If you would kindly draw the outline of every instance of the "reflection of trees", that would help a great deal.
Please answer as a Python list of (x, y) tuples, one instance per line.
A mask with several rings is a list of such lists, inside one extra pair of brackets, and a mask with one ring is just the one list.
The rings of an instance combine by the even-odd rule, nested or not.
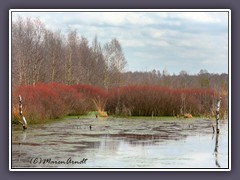
[(215, 158), (215, 162), (216, 166), (220, 168), (221, 167), (218, 161), (218, 141), (219, 135), (220, 134), (216, 133), (215, 144), (214, 152)]
[(101, 142), (100, 148), (103, 148), (105, 152), (105, 153), (110, 154), (108, 153), (112, 154), (116, 154), (117, 151), (120, 144), (120, 141), (116, 140), (114, 140), (110, 139), (110, 140), (107, 138), (106, 138), (102, 141)]
[[(156, 140), (158, 140), (162, 139), (161, 136), (153, 135), (144, 135), (130, 134), (132, 135), (127, 135), (127, 139), (126, 137), (125, 142), (126, 142), (131, 145), (134, 146), (139, 146), (137, 145), (143, 146), (154, 145), (154, 142), (155, 144)], [(162, 137), (165, 138), (169, 138), (166, 136)]]
[(107, 134), (109, 135), (104, 135), (100, 145), (99, 147), (100, 149), (104, 149), (105, 153), (109, 153), (113, 154), (117, 153), (119, 147), (121, 143), (125, 143), (130, 146), (136, 147), (136, 146), (144, 148), (145, 146), (149, 146), (156, 145), (155, 143), (157, 142), (161, 142), (169, 140), (178, 140), (183, 138), (186, 136), (181, 136), (175, 137), (177, 136), (171, 136), (164, 134), (159, 135), (155, 135), (145, 134), (147, 135), (139, 134)]
[(156, 140), (161, 138), (158, 136), (150, 135), (146, 135), (128, 134), (110, 134), (105, 136), (104, 137), (99, 148), (103, 149), (107, 154), (113, 154), (117, 153), (119, 147), (122, 142), (126, 143), (129, 145), (135, 146), (139, 146), (144, 147), (144, 146), (153, 145)]
[[(121, 138), (121, 140), (129, 144), (130, 145), (136, 146), (137, 145), (145, 146), (148, 145), (153, 145), (156, 140), (162, 139), (161, 136), (157, 135), (153, 135), (145, 134), (147, 135), (139, 134), (117, 134), (115, 135), (111, 135), (111, 137), (114, 137)], [(166, 136), (162, 137), (165, 138), (169, 138)]]

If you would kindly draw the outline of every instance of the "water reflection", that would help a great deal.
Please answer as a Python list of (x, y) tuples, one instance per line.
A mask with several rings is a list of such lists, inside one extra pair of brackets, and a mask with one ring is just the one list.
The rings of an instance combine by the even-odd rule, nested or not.
[(215, 158), (215, 163), (217, 167), (221, 168), (221, 167), (218, 161), (218, 143), (219, 133), (216, 133), (215, 144), (214, 152)]
[[(186, 138), (188, 136), (182, 135), (166, 135), (168, 134), (161, 135), (141, 134), (105, 134), (100, 136), (102, 137), (100, 138), (105, 139), (104, 144), (105, 142), (106, 146), (117, 146), (117, 143), (118, 145), (120, 141), (128, 144), (132, 146), (145, 146), (154, 145), (158, 145), (157, 143), (166, 141), (167, 140), (171, 140), (176, 141), (181, 140)], [(115, 140), (113, 144), (106, 144), (111, 142), (107, 141), (109, 140), (113, 140), (113, 139)]]
[(17, 138), (19, 143), (18, 152), (18, 161), (20, 162), (21, 161), (22, 149), (23, 143), (27, 142), (26, 141), (27, 135), (27, 131), (23, 130), (25, 131), (22, 131), (22, 135), (21, 133), (18, 138)]
[[(142, 167), (171, 168), (178, 167), (183, 168), (196, 167), (223, 168), (227, 167), (227, 131), (222, 131), (220, 140), (218, 134), (212, 134), (211, 121), (165, 121), (153, 121), (135, 120), (99, 121), (94, 120), (90, 122), (88, 118), (85, 120), (73, 120), (66, 122), (53, 123), (47, 126), (32, 127), (26, 131), (14, 130), (12, 143), (13, 167), (27, 167), (32, 166), (29, 162), (29, 158), (36, 155), (42, 157), (57, 159), (71, 156), (74, 159), (85, 157), (89, 159), (87, 167), (128, 167), (132, 168), (137, 167)], [(89, 124), (92, 124), (92, 131), (89, 130)], [(214, 155), (212, 153), (214, 146)], [(220, 162), (219, 159), (219, 151), (220, 153)], [(74, 124), (80, 126), (73, 126)]]

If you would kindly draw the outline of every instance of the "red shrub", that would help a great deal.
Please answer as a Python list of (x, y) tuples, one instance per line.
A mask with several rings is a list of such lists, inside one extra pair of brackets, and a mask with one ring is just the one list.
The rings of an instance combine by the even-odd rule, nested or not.
[(62, 117), (68, 114), (81, 114), (86, 113), (87, 109), (85, 103), (85, 99), (82, 94), (78, 92), (73, 88), (71, 86), (63, 85), (55, 83), (48, 84), (37, 84), (34, 86), (20, 86), (14, 89), (12, 95), (12, 105), (15, 110), (18, 105), (18, 96), (21, 95), (23, 100), (23, 113), (25, 117), (26, 117), (28, 121), (43, 121), (49, 119), (53, 119)]
[(185, 113), (191, 113), (194, 115), (201, 115), (209, 113), (214, 103), (213, 101), (214, 97), (214, 91), (209, 89), (193, 89), (179, 90), (175, 90), (168, 88), (157, 86), (129, 86), (112, 89), (110, 90), (107, 105), (107, 109), (110, 113), (115, 114), (127, 115), (146, 116), (152, 116), (150, 115), (159, 116), (163, 116), (182, 115)]
[(57, 118), (62, 117), (64, 114), (64, 107), (62, 102), (59, 96), (56, 91), (53, 90), (47, 86), (43, 84), (38, 84), (34, 86), (22, 86), (18, 87), (14, 90), (13, 91), (12, 100), (13, 106), (19, 105), (18, 104), (18, 96), (21, 95), (23, 100), (23, 113), (28, 120), (28, 121), (39, 120), (43, 120)]
[(65, 106), (65, 114), (72, 115), (79, 114), (83, 114), (87, 112), (88, 110), (88, 104), (86, 103), (86, 99), (82, 93), (80, 93), (74, 88), (72, 86), (59, 84), (57, 83), (52, 83), (48, 85), (56, 91), (59, 95)]
[(78, 92), (82, 94), (83, 94), (86, 99), (86, 101), (88, 105), (89, 108), (90, 106), (90, 110), (99, 110), (103, 111), (105, 107), (106, 102), (108, 94), (107, 93), (104, 89), (97, 87), (89, 85), (74, 85), (70, 86), (72, 87)]
[[(13, 88), (12, 99), (13, 111), (14, 117), (19, 118), (17, 114), (18, 104), (18, 95), (21, 95), (23, 100), (23, 113), (26, 117), (28, 121), (35, 120), (44, 120), (62, 117), (68, 114), (83, 114), (91, 110), (97, 110), (104, 111), (104, 107), (111, 114), (142, 116), (167, 116), (184, 115), (186, 112), (196, 116), (203, 115), (208, 115), (214, 112), (216, 97), (215, 91), (211, 89), (173, 89), (157, 86), (127, 86), (111, 89), (107, 91), (98, 87), (87, 85), (64, 85), (56, 83), (50, 83), (48, 84), (37, 84), (34, 86), (20, 86), (14, 89)], [(227, 111), (227, 96), (223, 96), (221, 105), (223, 108), (223, 112)]]
[(73, 85), (70, 87), (72, 87), (78, 92), (82, 93), (86, 96), (92, 98), (101, 96), (99, 97), (103, 98), (106, 98), (107, 96), (107, 92), (103, 89), (95, 86), (87, 85)]

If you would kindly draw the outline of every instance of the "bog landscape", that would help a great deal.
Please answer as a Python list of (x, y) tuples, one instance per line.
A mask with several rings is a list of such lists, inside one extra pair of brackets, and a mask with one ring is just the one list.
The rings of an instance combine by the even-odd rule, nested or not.
[(70, 29), (66, 32), (54, 31), (38, 18), (29, 18), (17, 17), (12, 21), (11, 30), (11, 82), (12, 86), (11, 97), (11, 136), (11, 158), (13, 169), (24, 168), (151, 168), (229, 168), (229, 146), (228, 105), (229, 75), (225, 73), (212, 73), (200, 67), (198, 73), (190, 74), (183, 69), (177, 74), (168, 72), (163, 63), (162, 69), (142, 70), (135, 71), (127, 69), (129, 61), (125, 55), (121, 39), (115, 37), (104, 43), (100, 42), (101, 33), (96, 33), (92, 40), (82, 35), (80, 31)]

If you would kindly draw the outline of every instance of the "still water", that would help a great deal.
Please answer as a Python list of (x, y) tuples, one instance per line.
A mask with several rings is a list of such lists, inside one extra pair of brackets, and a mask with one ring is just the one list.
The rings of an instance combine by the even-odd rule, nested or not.
[(215, 168), (228, 168), (228, 121), (224, 120), (220, 121), (220, 135), (213, 134), (212, 125), (215, 121), (201, 119), (185, 120), (171, 119), (173, 120), (159, 119), (133, 119), (113, 118), (103, 119), (89, 118), (83, 119), (73, 118), (62, 121), (41, 125), (30, 126), (25, 132), (19, 127), (13, 127), (12, 132), (12, 168), (57, 168), (61, 167), (66, 168)]

